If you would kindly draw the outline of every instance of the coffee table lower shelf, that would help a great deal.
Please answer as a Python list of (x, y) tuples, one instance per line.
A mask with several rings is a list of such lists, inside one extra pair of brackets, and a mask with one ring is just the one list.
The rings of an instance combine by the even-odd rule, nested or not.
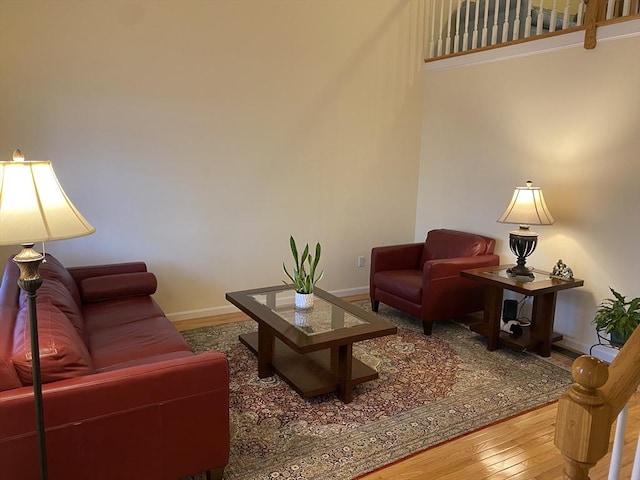
[[(275, 339), (272, 364), (274, 371), (302, 397), (307, 398), (338, 391), (338, 384), (337, 375), (332, 368), (332, 349), (321, 350), (305, 354), (297, 354), (277, 338)], [(379, 375), (377, 371), (353, 357), (352, 361), (351, 384), (355, 385), (377, 379)], [(239, 340), (257, 355), (258, 349), (258, 332), (254, 332), (240, 335)]]
[[(536, 333), (535, 325), (530, 327), (523, 327), (523, 332), (519, 335), (513, 335), (503, 331), (500, 331), (499, 336), (499, 343), (515, 350), (524, 351), (524, 350), (537, 352), (542, 341)], [(482, 322), (469, 325), (469, 329), (487, 338), (489, 330), (487, 324)], [(563, 335), (557, 332), (553, 332), (551, 340), (552, 343), (559, 341), (563, 339)]]

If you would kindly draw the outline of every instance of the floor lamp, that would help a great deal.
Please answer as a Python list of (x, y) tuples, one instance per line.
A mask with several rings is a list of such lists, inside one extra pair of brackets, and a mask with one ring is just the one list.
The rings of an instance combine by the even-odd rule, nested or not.
[(13, 259), (20, 270), (19, 286), (26, 294), (30, 327), (31, 354), (37, 440), (40, 470), (40, 479), (46, 480), (48, 476), (44, 417), (37, 320), (36, 293), (42, 282), (38, 270), (41, 263), (45, 260), (44, 255), (33, 249), (34, 243), (79, 237), (93, 233), (96, 229), (91, 226), (77, 210), (66, 195), (57, 179), (50, 161), (26, 161), (20, 151), (16, 150), (13, 155), (13, 161), (0, 161), (0, 245), (22, 245), (22, 249)]

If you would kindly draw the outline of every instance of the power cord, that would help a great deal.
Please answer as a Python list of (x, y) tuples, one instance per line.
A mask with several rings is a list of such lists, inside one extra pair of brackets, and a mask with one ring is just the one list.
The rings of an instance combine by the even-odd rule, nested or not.
[(526, 295), (519, 301), (518, 306), (518, 310), (517, 319), (521, 327), (529, 327), (531, 324), (531, 319), (527, 317), (521, 316), (521, 312), (525, 302), (529, 297), (530, 296)]

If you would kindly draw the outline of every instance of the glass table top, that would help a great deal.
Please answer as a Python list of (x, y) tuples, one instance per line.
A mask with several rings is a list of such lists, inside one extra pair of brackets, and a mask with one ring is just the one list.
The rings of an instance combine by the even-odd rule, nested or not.
[(531, 267), (529, 275), (514, 275), (510, 272), (510, 268), (502, 267), (500, 268), (489, 269), (484, 272), (486, 274), (504, 279), (508, 279), (516, 282), (533, 284), (551, 281), (555, 283), (570, 283), (574, 282), (574, 278), (565, 278), (552, 275), (548, 272), (532, 268)]
[(364, 319), (360, 318), (334, 304), (328, 302), (318, 295), (314, 295), (314, 306), (309, 309), (302, 310), (294, 308), (294, 290), (286, 290), (252, 294), (251, 297), (257, 302), (266, 306), (283, 319), (307, 335), (314, 335), (352, 327), (369, 323)]
[(550, 275), (548, 273), (539, 271), (532, 269), (529, 276), (519, 275), (512, 275), (507, 268), (500, 268), (502, 269), (487, 270), (487, 274), (509, 279), (520, 282), (525, 283), (533, 283), (543, 281), (547, 281), (550, 279)]

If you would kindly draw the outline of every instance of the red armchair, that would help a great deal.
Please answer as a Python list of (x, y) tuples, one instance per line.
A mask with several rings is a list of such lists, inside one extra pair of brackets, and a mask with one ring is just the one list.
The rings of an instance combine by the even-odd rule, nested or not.
[(378, 311), (379, 303), (382, 302), (422, 320), (424, 333), (430, 336), (433, 321), (456, 317), (484, 309), (484, 287), (471, 280), (462, 278), (459, 273), (466, 269), (494, 266), (499, 265), (499, 257), (494, 254), (495, 240), (484, 236), (451, 230), (440, 229), (429, 231), (425, 242), (390, 246), (376, 247), (371, 250), (370, 295), (373, 311)]

